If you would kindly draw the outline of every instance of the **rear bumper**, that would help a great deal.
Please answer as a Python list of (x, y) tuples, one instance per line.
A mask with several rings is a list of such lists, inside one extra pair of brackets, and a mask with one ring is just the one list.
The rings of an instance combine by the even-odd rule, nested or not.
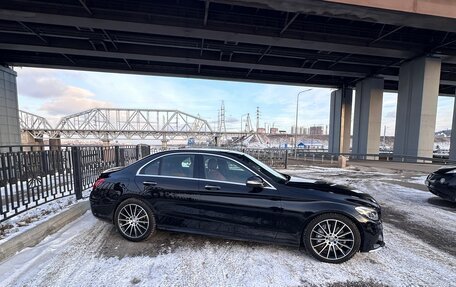
[(90, 199), (90, 203), (92, 214), (95, 216), (99, 218), (108, 220), (112, 222), (113, 218), (113, 214), (114, 206), (113, 204), (101, 204), (98, 202)]
[(377, 222), (367, 222), (363, 224), (363, 231), (362, 233), (363, 241), (362, 245), (360, 249), (361, 252), (368, 252), (375, 251), (379, 250), (385, 246), (383, 234), (383, 227), (381, 221)]

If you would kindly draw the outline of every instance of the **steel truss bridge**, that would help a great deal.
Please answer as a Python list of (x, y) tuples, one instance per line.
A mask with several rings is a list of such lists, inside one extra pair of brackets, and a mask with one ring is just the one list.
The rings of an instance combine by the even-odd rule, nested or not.
[[(43, 117), (24, 111), (19, 111), (20, 124), (22, 132), (28, 132), (34, 139), (42, 139), (46, 136), (52, 139), (64, 138), (71, 139), (97, 139), (109, 141), (115, 139), (161, 139), (163, 140), (195, 138), (212, 138), (220, 134), (214, 131), (206, 120), (177, 110), (137, 109), (95, 108), (67, 116), (62, 118), (55, 128)], [(223, 134), (240, 135), (243, 133), (225, 133)]]

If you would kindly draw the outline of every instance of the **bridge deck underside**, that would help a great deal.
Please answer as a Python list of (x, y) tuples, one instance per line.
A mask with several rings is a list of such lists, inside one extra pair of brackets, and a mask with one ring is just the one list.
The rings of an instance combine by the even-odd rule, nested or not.
[[(251, 5), (244, 1), (198, 1), (194, 0), (176, 1), (102, 1), (54, 0), (41, 1), (21, 0), (0, 1), (0, 63), (11, 65), (61, 68), (179, 76), (334, 87), (352, 86), (358, 81), (371, 76), (385, 77), (385, 90), (397, 90), (399, 67), (405, 61), (426, 55), (442, 57), (440, 94), (454, 95), (456, 84), (456, 32), (451, 30), (456, 26), (456, 19), (444, 19), (452, 25), (442, 25), (441, 30), (433, 30), (403, 25), (396, 25), (374, 21), (348, 19), (339, 15), (322, 16), (311, 13), (288, 12), (269, 9), (265, 6)], [(244, 5), (230, 5), (230, 2)]]

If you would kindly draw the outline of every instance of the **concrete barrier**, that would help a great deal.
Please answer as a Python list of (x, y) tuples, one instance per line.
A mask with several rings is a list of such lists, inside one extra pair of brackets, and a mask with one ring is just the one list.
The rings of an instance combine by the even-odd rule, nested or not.
[(340, 155), (338, 158), (338, 167), (341, 168), (346, 168), (347, 164), (347, 158), (344, 156)]
[(1, 262), (21, 251), (25, 248), (35, 246), (46, 237), (58, 231), (66, 225), (78, 218), (90, 209), (90, 205), (89, 201), (81, 201), (61, 213), (51, 218), (16, 236), (1, 244), (0, 245), (0, 262)]

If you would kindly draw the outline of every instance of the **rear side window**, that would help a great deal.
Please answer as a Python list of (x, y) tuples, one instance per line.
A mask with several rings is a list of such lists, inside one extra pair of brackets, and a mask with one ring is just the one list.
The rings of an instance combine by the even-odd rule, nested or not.
[(194, 159), (194, 155), (172, 155), (161, 158), (161, 164), (160, 175), (168, 176), (183, 177), (193, 177)]
[(140, 172), (140, 174), (151, 175), (157, 175), (179, 177), (186, 177), (190, 178), (193, 177), (194, 163), (194, 155), (182, 154), (184, 155), (173, 155), (165, 156), (150, 163), (143, 168)]
[(153, 175), (159, 175), (159, 169), (161, 160), (159, 159), (154, 161), (153, 161), (147, 165), (141, 170), (140, 174)]

